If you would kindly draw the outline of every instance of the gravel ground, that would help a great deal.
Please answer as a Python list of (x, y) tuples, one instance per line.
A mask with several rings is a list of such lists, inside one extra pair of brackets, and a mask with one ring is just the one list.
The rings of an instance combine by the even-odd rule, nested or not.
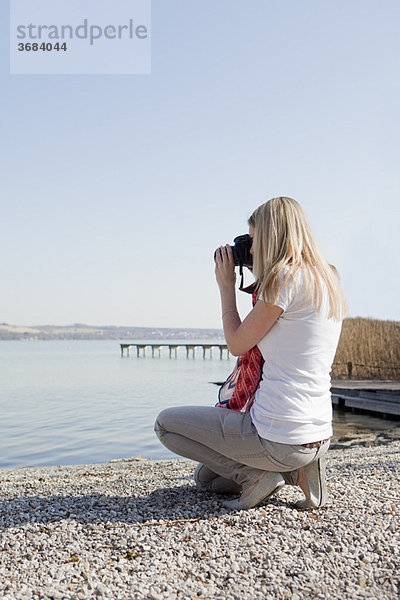
[(195, 464), (185, 460), (151, 461), (140, 457), (97, 465), (9, 469), (0, 471), (1, 492), (0, 551), (0, 597), (4, 600), (47, 599), (136, 599), (157, 600), (190, 599), (324, 599), (398, 599), (400, 590), (399, 495), (400, 441), (385, 439), (378, 446), (338, 448), (327, 453), (330, 500), (326, 507), (317, 511), (297, 511), (290, 504), (302, 496), (299, 488), (286, 486), (263, 506), (246, 512), (230, 512), (221, 506), (220, 497), (197, 492), (191, 478)]

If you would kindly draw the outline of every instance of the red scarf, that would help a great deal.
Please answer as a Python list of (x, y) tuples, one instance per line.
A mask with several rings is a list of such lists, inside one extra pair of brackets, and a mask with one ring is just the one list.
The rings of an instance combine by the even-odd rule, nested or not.
[[(262, 372), (264, 360), (258, 346), (255, 346), (239, 357), (233, 370), (219, 390), (218, 397), (217, 407), (222, 407), (243, 412), (249, 411), (254, 401), (255, 394), (262, 378)], [(254, 307), (257, 300), (256, 294), (252, 293), (252, 302)], [(251, 293), (253, 286), (248, 286), (250, 287), (243, 290)]]

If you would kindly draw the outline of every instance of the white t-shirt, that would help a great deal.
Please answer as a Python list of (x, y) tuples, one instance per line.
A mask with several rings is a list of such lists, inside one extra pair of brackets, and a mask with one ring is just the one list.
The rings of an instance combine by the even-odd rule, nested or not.
[(258, 346), (265, 360), (262, 380), (251, 409), (252, 420), (260, 436), (265, 439), (287, 444), (302, 444), (326, 439), (332, 435), (332, 411), (330, 389), (330, 373), (341, 330), (341, 323), (328, 318), (328, 310), (327, 294), (324, 295), (321, 311), (317, 313), (311, 303), (305, 300), (303, 278), (301, 272), (286, 283), (280, 294), (276, 305), (282, 308), (283, 312), (266, 336), (259, 342)]

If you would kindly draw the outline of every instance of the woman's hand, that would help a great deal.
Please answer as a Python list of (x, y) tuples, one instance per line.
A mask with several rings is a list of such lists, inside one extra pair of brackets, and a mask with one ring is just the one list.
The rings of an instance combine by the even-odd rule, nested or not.
[(235, 267), (231, 246), (227, 245), (226, 246), (222, 246), (216, 250), (215, 263), (216, 263), (215, 270), (216, 280), (220, 290), (227, 289), (234, 289), (236, 280)]
[(283, 312), (282, 308), (259, 300), (242, 323), (237, 311), (235, 283), (235, 266), (231, 247), (228, 245), (219, 247), (216, 252), (216, 265), (215, 270), (217, 283), (220, 289), (223, 327), (226, 341), (230, 352), (236, 357), (243, 354), (259, 342), (268, 332)]

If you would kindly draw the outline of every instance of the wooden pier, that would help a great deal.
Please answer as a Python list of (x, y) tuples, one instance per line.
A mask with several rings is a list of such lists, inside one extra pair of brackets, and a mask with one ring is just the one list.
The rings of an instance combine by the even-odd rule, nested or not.
[(207, 352), (212, 359), (213, 349), (219, 350), (219, 356), (221, 360), (225, 352), (227, 359), (230, 355), (227, 345), (222, 343), (213, 343), (209, 344), (205, 343), (188, 344), (182, 343), (175, 344), (171, 343), (121, 343), (121, 356), (130, 356), (130, 348), (136, 347), (136, 355), (138, 358), (141, 354), (145, 358), (147, 349), (151, 347), (151, 354), (153, 358), (157, 352), (157, 356), (161, 356), (161, 349), (165, 347), (169, 349), (169, 357), (177, 358), (178, 354), (178, 348), (182, 347), (186, 349), (186, 358), (189, 358), (190, 354), (195, 359), (195, 352), (196, 348), (201, 348), (203, 359), (205, 359)]
[(400, 381), (360, 380), (333, 380), (331, 388), (332, 404), (340, 408), (353, 409), (371, 412), (381, 416), (389, 416), (400, 419)]

